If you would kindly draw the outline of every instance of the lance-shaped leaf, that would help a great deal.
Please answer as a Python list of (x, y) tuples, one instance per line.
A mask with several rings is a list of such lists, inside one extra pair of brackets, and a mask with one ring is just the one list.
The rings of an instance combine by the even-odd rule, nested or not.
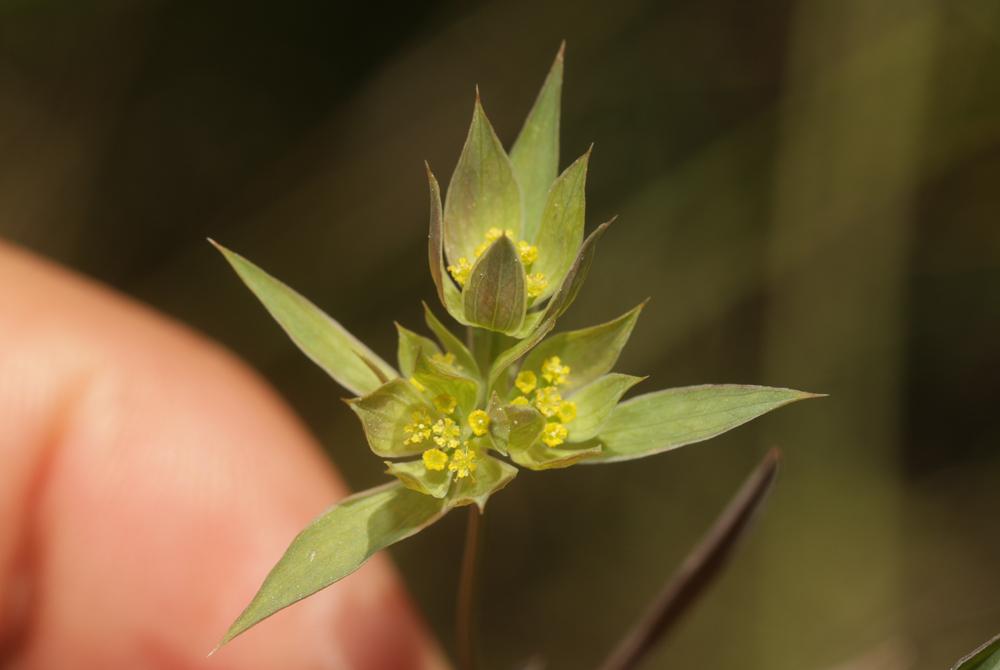
[(522, 207), (519, 189), (510, 161), (483, 110), (477, 91), (472, 120), (465, 144), (449, 185), (444, 206), (444, 245), (448, 260), (454, 264), (460, 258), (474, 259), (474, 250), (482, 243), (488, 229), (512, 230), (515, 238), (520, 239), (522, 224)]
[(439, 340), (446, 351), (454, 355), (458, 365), (470, 374), (478, 377), (479, 373), (478, 367), (472, 354), (462, 341), (456, 336), (443, 324), (437, 318), (425, 302), (423, 305), (426, 324)]
[(506, 486), (517, 475), (517, 469), (512, 466), (489, 455), (483, 455), (478, 459), (474, 476), (467, 477), (456, 480), (452, 491), (447, 500), (450, 507), (474, 504), (478, 506), (481, 512), (485, 510), (485, 506), (490, 496)]
[(566, 311), (577, 295), (585, 279), (596, 252), (597, 242), (613, 220), (602, 224), (589, 235), (581, 247), (576, 259), (564, 278), (559, 288), (548, 304), (541, 318), (533, 330), (516, 334), (521, 340), (499, 355), (492, 365), (488, 380), (488, 388), (492, 389), (508, 367), (517, 361), (539, 343), (553, 329), (558, 318)]
[(452, 477), (452, 473), (446, 469), (440, 470), (429, 470), (421, 459), (415, 461), (397, 462), (385, 461), (386, 473), (396, 477), (406, 487), (419, 493), (437, 498), (444, 498), (448, 492)]
[(512, 148), (510, 156), (514, 172), (521, 189), (525, 215), (522, 238), (534, 241), (549, 190), (558, 173), (561, 93), (563, 77), (563, 58), (565, 43), (560, 48), (540, 91)]
[(549, 280), (548, 286), (537, 299), (543, 300), (553, 293), (575, 259), (583, 239), (585, 216), (585, 185), (590, 154), (589, 150), (567, 168), (556, 180), (549, 191), (535, 243), (540, 252), (530, 271), (543, 273)]
[(441, 352), (436, 343), (429, 339), (405, 328), (397, 323), (396, 326), (399, 338), (398, 345), (398, 365), (403, 376), (408, 377), (412, 376), (417, 360), (421, 354), (429, 357)]
[(327, 511), (299, 533), (266, 578), (256, 595), (226, 633), (219, 646), (223, 645), (272, 614), (330, 585), (353, 572), (376, 552), (416, 533), (437, 520), (447, 511), (443, 501), (405, 488), (396, 482), (348, 497)]
[(447, 395), (454, 397), (463, 415), (474, 409), (478, 398), (479, 385), (477, 381), (462, 374), (450, 367), (439, 363), (425, 356), (420, 356), (417, 360), (413, 375), (414, 379), (426, 388), (430, 396)]
[(564, 395), (587, 384), (603, 375), (612, 369), (629, 338), (645, 302), (614, 320), (592, 327), (559, 333), (544, 340), (526, 356), (521, 368), (538, 372), (547, 358), (557, 355), (563, 364), (571, 367), (563, 389)]
[(460, 322), (465, 324), (461, 293), (449, 277), (445, 268), (443, 245), (443, 215), (439, 185), (429, 166), (426, 165), (430, 191), (430, 217), (428, 247), (430, 271), (436, 287), (440, 300), (451, 316)]
[(978, 648), (962, 659), (951, 670), (1000, 670), (1000, 634)]
[(399, 378), (390, 381), (369, 394), (360, 398), (348, 400), (347, 403), (360, 419), (371, 450), (378, 456), (391, 458), (410, 456), (421, 453), (425, 447), (421, 445), (406, 444), (407, 434), (404, 427), (412, 422), (414, 412), (428, 409), (428, 403), (414, 388), (412, 384)]
[(612, 373), (599, 378), (579, 389), (570, 397), (576, 406), (576, 418), (567, 424), (570, 442), (581, 442), (589, 440), (597, 436), (621, 398), (629, 389), (645, 378), (616, 373)]
[(604, 446), (602, 453), (590, 462), (609, 462), (641, 458), (711, 438), (741, 425), (763, 414), (795, 401), (822, 396), (797, 390), (745, 385), (703, 385), (663, 390), (635, 397), (618, 405), (600, 431), (598, 438)]
[(523, 322), (526, 309), (525, 273), (517, 251), (510, 239), (501, 235), (482, 255), (473, 266), (463, 293), (465, 316), (473, 324), (491, 330), (506, 333), (516, 332)]
[(223, 255), (240, 277), (303, 353), (323, 369), (344, 388), (357, 395), (368, 394), (383, 383), (369, 365), (377, 367), (385, 378), (399, 377), (395, 370), (345, 329), (311, 302), (240, 255), (210, 240)]

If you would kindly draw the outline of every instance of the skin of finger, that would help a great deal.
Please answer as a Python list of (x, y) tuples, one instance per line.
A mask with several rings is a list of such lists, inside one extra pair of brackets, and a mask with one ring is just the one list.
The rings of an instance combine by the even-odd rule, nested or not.
[(205, 658), (297, 531), (346, 492), (298, 420), (255, 375), (218, 347), (139, 306), (19, 250), (0, 244), (0, 462), (0, 629), (0, 650), (19, 667), (320, 668), (436, 668), (445, 666), (387, 561), (377, 556), (355, 574), (318, 595), (282, 611), (210, 657)]

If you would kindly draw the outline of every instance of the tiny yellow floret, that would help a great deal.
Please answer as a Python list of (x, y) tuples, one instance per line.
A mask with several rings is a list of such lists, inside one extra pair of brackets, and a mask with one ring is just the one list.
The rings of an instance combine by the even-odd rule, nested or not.
[(556, 415), (561, 407), (563, 400), (559, 392), (554, 386), (539, 388), (535, 395), (534, 403), (539, 412), (547, 417), (552, 417)]
[(534, 245), (532, 245), (526, 241), (523, 240), (518, 242), (517, 247), (518, 252), (523, 265), (527, 267), (533, 264), (538, 259), (538, 248)]
[(432, 448), (423, 452), (422, 459), (425, 466), (428, 470), (436, 471), (440, 471), (444, 470), (448, 462), (448, 457), (446, 453), (436, 448)]
[(521, 395), (513, 399), (510, 403), (511, 405), (522, 406), (526, 406), (530, 404), (529, 399), (525, 396)]
[(447, 268), (448, 271), (460, 286), (464, 286), (468, 280), (472, 267), (467, 258), (461, 256), (458, 260), (456, 265), (449, 265)]
[(568, 430), (562, 423), (550, 422), (545, 424), (542, 434), (542, 440), (548, 447), (556, 447), (564, 442), (568, 434)]
[(431, 360), (437, 363), (447, 365), (454, 365), (456, 359), (454, 353), (448, 352), (443, 354), (441, 353), (436, 353), (431, 356)]
[(475, 459), (476, 455), (475, 451), (467, 446), (466, 447), (457, 449), (452, 453), (451, 461), (448, 465), (448, 469), (456, 474), (456, 478), (461, 479), (470, 476), (475, 470), (477, 466)]
[(482, 436), (487, 433), (490, 423), (490, 418), (488, 413), (481, 409), (477, 409), (469, 414), (468, 422), (473, 432), (476, 436)]
[(419, 410), (413, 412), (411, 416), (412, 421), (404, 426), (403, 431), (409, 436), (404, 440), (404, 444), (419, 444), (431, 437), (432, 429), (432, 419), (426, 411)]
[(475, 248), (474, 253), (474, 257), (478, 258), (486, 251), (491, 243), (489, 242), (483, 242)]
[(568, 423), (574, 420), (577, 415), (577, 408), (575, 403), (571, 401), (563, 401), (558, 410), (558, 418), (564, 423)]
[(457, 448), (460, 443), (461, 428), (454, 420), (446, 417), (435, 422), (432, 428), (433, 438), (434, 442), (440, 447), (444, 449), (450, 449)]
[(563, 365), (558, 356), (552, 356), (544, 361), (542, 368), (542, 376), (551, 384), (556, 385), (560, 385), (565, 383), (567, 377), (571, 370), (569, 366)]
[(451, 414), (455, 410), (457, 403), (456, 399), (448, 393), (443, 393), (436, 396), (433, 401), (435, 407), (441, 414)]
[(510, 229), (503, 230), (496, 227), (491, 227), (486, 231), (485, 236), (488, 243), (491, 243), (503, 236), (510, 238), (514, 238), (514, 231)]
[(526, 291), (528, 296), (532, 298), (537, 298), (544, 292), (548, 284), (548, 280), (543, 273), (530, 273), (526, 275)]
[(529, 394), (537, 387), (537, 378), (534, 372), (528, 370), (519, 372), (515, 380), (515, 386), (524, 394)]

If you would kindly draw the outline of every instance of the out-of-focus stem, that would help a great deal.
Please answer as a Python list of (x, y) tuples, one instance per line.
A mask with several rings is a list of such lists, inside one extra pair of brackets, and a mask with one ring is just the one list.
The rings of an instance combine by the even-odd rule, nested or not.
[(456, 656), (460, 670), (474, 670), (476, 663), (475, 644), (476, 640), (475, 627), (475, 617), (477, 594), (477, 569), (480, 540), (481, 515), (477, 506), (471, 504), (468, 508), (468, 522), (458, 590), (456, 613)]

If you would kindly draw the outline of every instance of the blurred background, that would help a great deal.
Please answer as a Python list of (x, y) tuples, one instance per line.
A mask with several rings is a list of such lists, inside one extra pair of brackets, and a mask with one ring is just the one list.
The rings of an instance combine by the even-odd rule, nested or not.
[[(431, 2), (382, 7), (375, 3), (0, 0), (0, 236), (104, 281), (225, 343), (270, 379), (316, 432), (353, 487), (364, 488), (385, 480), (338, 388), (294, 348), (207, 242), (209, 234), (244, 254), (317, 302), (388, 360), (395, 356), (394, 320), (422, 331), (419, 300), (435, 300), (426, 265), (427, 203), (424, 158), (446, 184), (466, 133), (476, 83), (501, 138), (511, 143), (563, 37), (568, 41), (563, 110), (563, 166), (596, 142), (588, 190), (590, 227), (618, 213), (580, 298), (561, 324), (572, 328), (608, 320), (652, 296), (618, 369), (651, 376), (646, 389), (708, 382), (760, 383), (830, 393), (830, 398), (789, 407), (713, 441), (640, 462), (522, 476), (489, 506), (481, 639), (486, 668), (510, 668), (540, 654), (552, 668), (587, 668), (607, 652), (770, 445), (787, 456), (778, 486), (733, 564), (647, 666), (651, 668), (832, 669), (942, 669), (1000, 628), (1000, 285), (1000, 3), (995, 0), (678, 0)], [(433, 628), (449, 648), (464, 515), (456, 514), (392, 551)]]

